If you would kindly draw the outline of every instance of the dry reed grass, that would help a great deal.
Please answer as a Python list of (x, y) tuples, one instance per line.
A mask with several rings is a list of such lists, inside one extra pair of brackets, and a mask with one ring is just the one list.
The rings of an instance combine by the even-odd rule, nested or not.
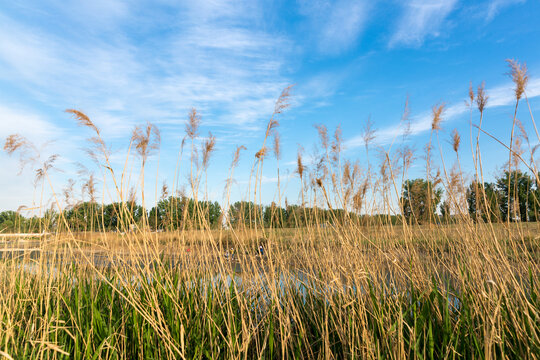
[[(112, 177), (117, 197), (118, 233), (96, 229), (74, 234), (60, 211), (57, 232), (21, 251), (5, 243), (0, 262), (0, 354), (8, 358), (182, 358), (522, 358), (538, 358), (540, 347), (540, 302), (537, 289), (540, 274), (538, 224), (484, 223), (467, 215), (463, 202), (464, 176), (459, 164), (460, 135), (455, 130), (450, 141), (457, 161), (447, 174), (442, 151), (440, 155), (446, 182), (433, 164), (431, 139), (426, 148), (426, 174), (433, 187), (444, 186), (458, 216), (453, 224), (390, 221), (395, 197), (401, 195), (407, 172), (415, 158), (413, 149), (407, 146), (381, 151), (380, 172), (373, 172), (368, 158), (367, 169), (342, 158), (343, 142), (339, 126), (331, 140), (325, 125), (317, 126), (321, 148), (314, 167), (304, 165), (303, 150), (298, 148), (296, 172), (301, 183), (301, 211), (293, 213), (298, 226), (291, 228), (265, 227), (260, 213), (250, 210), (243, 223), (233, 225), (229, 216), (224, 217), (226, 226), (211, 230), (203, 205), (195, 202), (195, 212), (176, 213), (178, 223), (185, 224), (172, 231), (154, 232), (145, 220), (132, 230), (133, 218), (127, 207), (136, 205), (136, 187), (125, 197), (125, 171), (117, 176), (109, 162), (109, 153), (97, 127), (82, 111), (67, 110), (78, 122), (96, 133), (90, 140), (91, 156), (110, 170), (102, 175), (104, 188)], [(192, 108), (184, 131), (192, 146), (188, 181), (194, 198), (207, 196), (199, 187), (202, 178), (206, 176), (216, 140), (211, 134), (201, 144), (202, 161), (195, 146), (202, 117)], [(258, 200), (267, 138), (274, 135), (273, 153), (278, 161), (281, 153), (277, 118), (289, 105), (291, 86), (282, 91), (266, 129), (262, 146), (255, 156), (255, 187), (249, 189), (248, 198)], [(156, 126), (149, 124), (144, 128), (135, 128), (131, 143), (142, 160), (141, 176), (144, 180), (144, 165), (152, 151), (160, 148)], [(476, 99), (480, 117), (475, 147), (471, 128), (471, 152), (476, 166), (475, 179), (483, 179), (479, 139), (487, 97), (482, 83), (475, 96), (471, 86), (469, 92), (470, 107)], [(527, 80), (526, 67), (510, 61), (518, 101), (525, 94)], [(230, 189), (243, 146), (236, 147), (224, 193), (226, 208), (230, 202)], [(509, 144), (510, 166), (517, 168), (523, 161), (520, 143), (523, 133)], [(91, 173), (83, 172), (82, 190), (95, 203), (97, 181)], [(24, 149), (27, 140), (15, 135), (8, 138), (3, 148), (11, 155)], [(442, 127), (443, 104), (433, 107), (432, 133), (437, 136)], [(372, 122), (368, 119), (364, 133), (366, 153), (376, 137)], [(69, 183), (64, 194), (66, 204), (74, 204), (73, 183)], [(46, 177), (55, 159), (49, 159), (37, 169)], [(316, 209), (329, 208), (331, 218), (323, 218)], [(170, 190), (164, 182), (160, 197), (167, 200)], [(404, 112), (404, 124), (408, 117), (408, 100)], [(197, 224), (199, 229), (189, 229), (186, 224)]]

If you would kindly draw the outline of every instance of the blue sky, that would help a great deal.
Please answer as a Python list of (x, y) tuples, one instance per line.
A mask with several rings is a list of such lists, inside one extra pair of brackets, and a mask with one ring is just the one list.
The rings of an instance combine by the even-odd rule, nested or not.
[[(147, 198), (153, 203), (156, 183), (173, 182), (175, 167), (189, 108), (196, 107), (202, 115), (201, 136), (211, 131), (218, 139), (208, 172), (208, 196), (221, 202), (232, 155), (237, 145), (245, 145), (232, 191), (234, 200), (243, 198), (255, 152), (259, 149), (276, 99), (286, 85), (295, 84), (291, 108), (280, 117), (283, 154), (281, 166), (289, 202), (298, 201), (298, 179), (293, 177), (297, 146), (303, 146), (307, 158), (318, 138), (314, 124), (325, 124), (331, 131), (340, 124), (346, 146), (344, 157), (365, 163), (365, 154), (360, 138), (365, 121), (370, 117), (378, 131), (374, 146), (387, 149), (399, 132), (400, 116), (408, 96), (412, 123), (410, 143), (419, 153), (429, 138), (431, 106), (444, 101), (447, 107), (440, 135), (444, 153), (450, 164), (453, 159), (447, 139), (454, 128), (461, 132), (463, 169), (471, 174), (468, 109), (464, 105), (470, 81), (475, 87), (485, 80), (489, 100), (484, 127), (507, 143), (512, 123), (514, 96), (504, 59), (513, 58), (528, 64), (530, 78), (527, 92), (534, 115), (540, 106), (540, 48), (539, 1), (511, 0), (462, 1), (454, 0), (412, 1), (373, 0), (303, 1), (133, 1), (111, 0), (77, 1), (4, 1), (0, 5), (0, 138), (17, 132), (43, 147), (42, 156), (58, 152), (60, 171), (51, 174), (57, 192), (71, 178), (77, 178), (77, 163), (83, 163), (98, 176), (100, 189), (105, 184), (84, 151), (88, 130), (79, 128), (63, 109), (72, 108), (83, 110), (100, 127), (113, 152), (114, 165), (121, 171), (133, 127), (150, 121), (160, 127), (162, 139), (157, 180), (158, 155), (151, 156), (147, 170)], [(18, 174), (17, 158), (1, 153), (0, 210), (31, 206), (34, 198), (31, 167)], [(486, 172), (490, 177), (505, 163), (506, 151), (487, 137), (482, 143)], [(263, 202), (271, 202), (275, 194), (276, 168), (274, 159), (265, 161)], [(518, 114), (525, 127), (533, 134), (528, 108), (523, 102)], [(411, 169), (411, 176), (423, 176), (421, 161)], [(137, 159), (132, 158), (132, 185), (136, 184)], [(184, 170), (188, 160), (185, 155), (181, 165)], [(179, 181), (186, 183), (185, 171)]]

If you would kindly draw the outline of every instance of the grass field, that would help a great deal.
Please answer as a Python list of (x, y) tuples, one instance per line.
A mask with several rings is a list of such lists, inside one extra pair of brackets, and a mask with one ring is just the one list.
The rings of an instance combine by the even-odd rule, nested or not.
[[(285, 228), (272, 208), (268, 222), (255, 207), (234, 223), (230, 212), (216, 226), (210, 223), (208, 209), (195, 200), (205, 197), (203, 182), (216, 139), (205, 139), (197, 156), (192, 156), (188, 165), (190, 197), (195, 199), (192, 211), (170, 212), (177, 222), (174, 229), (156, 225), (145, 210), (138, 219), (133, 215), (134, 201), (128, 197), (123, 172), (115, 173), (109, 162), (110, 155), (97, 127), (84, 113), (68, 110), (83, 127), (92, 132), (90, 155), (98, 161), (117, 202), (113, 206), (118, 217), (115, 232), (105, 228), (105, 221), (93, 222), (105, 213), (91, 210), (96, 203), (94, 184), (84, 183), (92, 200), (86, 217), (93, 220), (86, 231), (75, 231), (57, 197), (55, 218), (43, 216), (38, 229), (53, 230), (49, 235), (28, 238), (4, 237), (0, 240), (0, 356), (10, 359), (260, 359), (286, 358), (305, 359), (468, 359), (485, 358), (536, 359), (540, 357), (540, 223), (522, 221), (508, 191), (506, 216), (493, 214), (491, 198), (482, 181), (476, 185), (477, 213), (468, 212), (463, 173), (447, 176), (442, 158), (443, 171), (435, 174), (428, 144), (426, 182), (406, 183), (412, 156), (406, 147), (386, 152), (378, 173), (369, 166), (361, 177), (357, 165), (341, 160), (340, 133), (330, 142), (325, 128), (319, 127), (322, 152), (320, 167), (305, 168), (300, 151), (296, 175), (301, 185), (301, 203), (292, 214), (297, 226)], [(274, 141), (274, 156), (279, 159), (276, 116), (287, 107), (290, 88), (286, 89), (276, 103), (276, 110), (268, 124), (261, 150), (255, 156), (247, 200), (259, 204), (263, 161), (270, 151), (266, 142)], [(135, 129), (130, 146), (141, 160), (142, 185), (146, 160), (158, 146), (155, 126)], [(538, 178), (536, 168), (511, 146), (501, 147), (509, 153), (508, 174), (522, 166)], [(186, 130), (186, 143), (193, 153), (200, 119), (193, 109)], [(4, 149), (9, 153), (36, 149), (19, 135), (8, 137)], [(474, 133), (471, 148), (476, 167), (475, 180), (482, 179), (480, 143)], [(510, 63), (516, 83), (516, 107), (520, 100), (519, 87), (526, 73), (517, 63)], [(50, 158), (38, 167), (39, 178), (54, 191), (47, 175), (56, 158)], [(443, 107), (433, 107), (432, 139), (437, 141)], [(451, 211), (435, 210), (437, 189), (444, 189)], [(469, 99), (482, 116), (486, 98), (482, 88)], [(230, 185), (242, 148), (238, 147), (231, 164)], [(421, 206), (413, 202), (412, 188), (424, 197)], [(460, 136), (453, 135), (453, 148), (459, 148)], [(372, 136), (366, 131), (366, 149)], [(230, 200), (226, 186), (226, 210)], [(525, 208), (532, 214), (535, 206)]]
[[(220, 243), (218, 232), (187, 234), (97, 234), (69, 237), (60, 234), (31, 246), (44, 252), (20, 252), (17, 257), (1, 261), (1, 285), (2, 351), (14, 358), (88, 358), (245, 358), (389, 357), (394, 358), (493, 357), (534, 358), (540, 349), (538, 334), (539, 316), (538, 279), (539, 237), (527, 236), (495, 241), (489, 236), (488, 225), (484, 225), (475, 233), (467, 233), (455, 226), (415, 229), (412, 233), (425, 235), (407, 240), (399, 229), (385, 230), (388, 239), (378, 238), (375, 231), (356, 229), (362, 238), (350, 238), (346, 231), (328, 230), (309, 238), (307, 229), (270, 232), (264, 242), (264, 255), (257, 252), (261, 240), (244, 233), (238, 241)], [(503, 225), (495, 225), (494, 232), (506, 233)], [(536, 225), (528, 224), (526, 231), (535, 233)], [(235, 256), (224, 256), (233, 247)]]

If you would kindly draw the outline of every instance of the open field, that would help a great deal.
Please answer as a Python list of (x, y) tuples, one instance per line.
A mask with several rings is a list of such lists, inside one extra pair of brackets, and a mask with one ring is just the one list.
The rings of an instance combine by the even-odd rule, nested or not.
[(263, 239), (253, 231), (239, 232), (235, 241), (230, 231), (193, 231), (189, 233), (89, 234), (57, 235), (42, 241), (2, 244), (3, 251), (13, 251), (13, 257), (1, 256), (2, 350), (15, 358), (48, 357), (149, 358), (244, 358), (393, 357), (454, 358), (458, 353), (466, 357), (503, 357), (534, 358), (540, 349), (538, 281), (540, 241), (536, 224), (520, 225), (523, 236), (493, 240), (491, 230), (502, 237), (506, 232), (505, 225), (483, 225), (470, 233), (457, 226), (418, 226), (410, 230), (414, 237), (404, 238), (402, 228), (354, 229), (359, 238), (353, 238), (350, 229), (292, 229), (269, 231)]
[[(189, 114), (181, 147), (192, 147), (188, 164), (179, 157), (172, 190), (165, 183), (156, 204), (145, 208), (145, 165), (160, 146), (159, 130), (152, 123), (133, 129), (125, 164), (134, 156), (140, 161), (140, 173), (134, 186), (126, 168), (115, 170), (110, 160), (111, 154), (99, 129), (87, 115), (75, 109), (66, 110), (91, 135), (88, 152), (102, 173), (103, 197), (100, 204), (94, 173), (82, 172), (82, 196), (75, 195), (73, 180), (60, 194), (49, 178), (57, 156), (38, 163), (37, 147), (16, 133), (6, 139), (4, 150), (9, 154), (20, 154), (22, 165), (34, 164), (42, 200), (45, 184), (53, 194), (52, 204), (33, 207), (30, 217), (20, 215), (25, 209), (0, 214), (4, 230), (14, 234), (0, 237), (0, 356), (10, 359), (277, 359), (409, 359), (538, 359), (540, 355), (540, 176), (533, 157), (536, 148), (520, 149), (527, 134), (512, 135), (508, 146), (498, 139), (510, 159), (493, 183), (484, 181), (480, 145), (481, 123), (487, 99), (482, 84), (475, 93), (471, 86), (469, 107), (478, 109), (480, 124), (471, 130), (471, 154), (475, 168), (470, 181), (461, 170), (459, 156), (460, 134), (451, 133), (456, 165), (447, 171), (439, 141), (444, 105), (433, 106), (430, 140), (425, 149), (425, 178), (409, 179), (407, 175), (413, 161), (412, 149), (405, 143), (380, 150), (382, 161), (371, 164), (368, 149), (373, 136), (368, 124), (365, 136), (366, 168), (343, 158), (341, 131), (337, 128), (332, 140), (325, 126), (317, 126), (319, 140), (315, 166), (307, 167), (299, 149), (295, 177), (300, 184), (299, 204), (289, 204), (280, 183), (278, 117), (288, 106), (291, 86), (284, 89), (268, 122), (260, 150), (255, 153), (244, 201), (232, 202), (230, 190), (243, 146), (234, 151), (222, 203), (207, 201), (208, 165), (216, 144), (213, 135), (199, 140), (200, 116), (194, 108)], [(264, 159), (271, 155), (267, 144), (272, 140), (277, 169), (276, 201), (265, 206), (261, 200)], [(526, 68), (509, 60), (518, 107), (527, 83)], [(177, 187), (181, 167), (187, 180), (187, 193)], [(440, 150), (441, 164), (434, 163), (435, 142)], [(104, 203), (107, 193), (112, 203)]]

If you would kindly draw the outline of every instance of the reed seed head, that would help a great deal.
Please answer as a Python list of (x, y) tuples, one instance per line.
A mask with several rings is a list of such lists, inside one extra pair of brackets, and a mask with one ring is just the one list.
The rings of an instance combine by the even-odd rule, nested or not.
[(71, 114), (73, 118), (77, 120), (79, 126), (89, 127), (90, 128), (99, 135), (100, 134), (100, 130), (86, 114), (79, 110), (73, 109), (66, 109), (65, 112)]
[(169, 196), (169, 189), (167, 184), (165, 180), (164, 179), (162, 186), (160, 199), (163, 200), (167, 199)]
[(198, 133), (198, 129), (201, 121), (201, 116), (198, 114), (196, 109), (192, 108), (189, 113), (188, 117), (188, 121), (186, 124), (185, 130), (186, 134), (189, 138), (193, 140), (196, 137)]
[(525, 129), (523, 124), (520, 120), (516, 118), (516, 125), (517, 125), (520, 132), (520, 136), (528, 143), (529, 143), (529, 140), (528, 135), (526, 129)]
[(329, 142), (328, 131), (326, 126), (324, 125), (315, 125), (316, 128), (318, 132), (320, 141), (323, 148), (326, 152), (328, 150)]
[(278, 132), (275, 132), (274, 135), (274, 144), (273, 149), (276, 160), (280, 160), (281, 158), (281, 149), (280, 136)]
[(486, 107), (489, 96), (486, 94), (484, 89), (485, 87), (485, 82), (482, 82), (482, 84), (478, 86), (477, 95), (476, 99), (478, 110), (482, 113)]
[(459, 132), (458, 133), (457, 129), (454, 129), (452, 133), (452, 145), (454, 152), (458, 153), (460, 145), (461, 140)]
[(96, 181), (93, 173), (90, 173), (87, 180), (83, 183), (82, 191), (84, 196), (85, 192), (89, 196), (90, 202), (94, 203), (96, 200)]
[(376, 131), (377, 130), (373, 129), (373, 125), (374, 125), (371, 119), (371, 116), (369, 116), (364, 126), (362, 138), (366, 149), (369, 145), (376, 137), (375, 135)]
[(522, 97), (525, 91), (529, 78), (528, 71), (527, 67), (525, 63), (521, 64), (517, 61), (513, 59), (506, 59), (510, 69), (509, 75), (513, 78), (512, 79), (515, 85), (515, 92), (516, 100), (519, 101)]
[(255, 157), (260, 160), (265, 158), (264, 157), (267, 155), (267, 150), (269, 150), (265, 147), (263, 147), (258, 151), (256, 152)]
[(302, 153), (303, 150), (300, 146), (297, 153), (297, 167), (296, 172), (300, 177), (302, 180), (305, 167), (303, 164)]
[(25, 138), (18, 134), (12, 134), (7, 137), (4, 144), (4, 151), (5, 151), (10, 155), (11, 155), (16, 151), (22, 148), (27, 145), (27, 141)]
[(342, 180), (344, 184), (348, 184), (352, 182), (351, 171), (351, 165), (349, 161), (345, 161), (344, 166), (343, 164)]
[(131, 205), (129, 206), (133, 206), (136, 203), (137, 199), (137, 195), (135, 187), (131, 187), (128, 194), (127, 203)]
[(290, 102), (291, 92), (295, 84), (291, 84), (284, 88), (278, 99), (275, 104), (274, 113), (275, 115), (280, 114), (289, 107), (290, 107)]
[(241, 146), (237, 146), (236, 150), (233, 156), (233, 160), (231, 164), (231, 168), (233, 168), (237, 166), (238, 164), (241, 150), (246, 150), (246, 147), (242, 145)]
[(132, 133), (132, 141), (139, 155), (144, 160), (150, 155), (152, 151), (159, 149), (160, 142), (161, 140), (160, 133), (157, 127), (148, 121), (144, 129), (138, 126), (135, 127)]
[(340, 126), (338, 125), (334, 133), (334, 139), (332, 142), (331, 148), (332, 156), (332, 160), (336, 163), (338, 162), (340, 153), (341, 153), (342, 149), (342, 131)]
[(440, 125), (442, 121), (442, 115), (445, 109), (445, 104), (443, 103), (444, 104), (440, 104), (433, 106), (432, 111), (432, 131), (438, 131), (441, 129)]
[(211, 153), (215, 150), (215, 145), (216, 139), (212, 134), (210, 131), (208, 137), (204, 142), (202, 151), (203, 155), (203, 168), (207, 168), (208, 166), (209, 161)]
[(518, 169), (521, 162), (521, 156), (523, 155), (524, 151), (522, 147), (522, 140), (520, 136), (517, 136), (514, 141), (511, 154), (511, 164), (514, 169)]

